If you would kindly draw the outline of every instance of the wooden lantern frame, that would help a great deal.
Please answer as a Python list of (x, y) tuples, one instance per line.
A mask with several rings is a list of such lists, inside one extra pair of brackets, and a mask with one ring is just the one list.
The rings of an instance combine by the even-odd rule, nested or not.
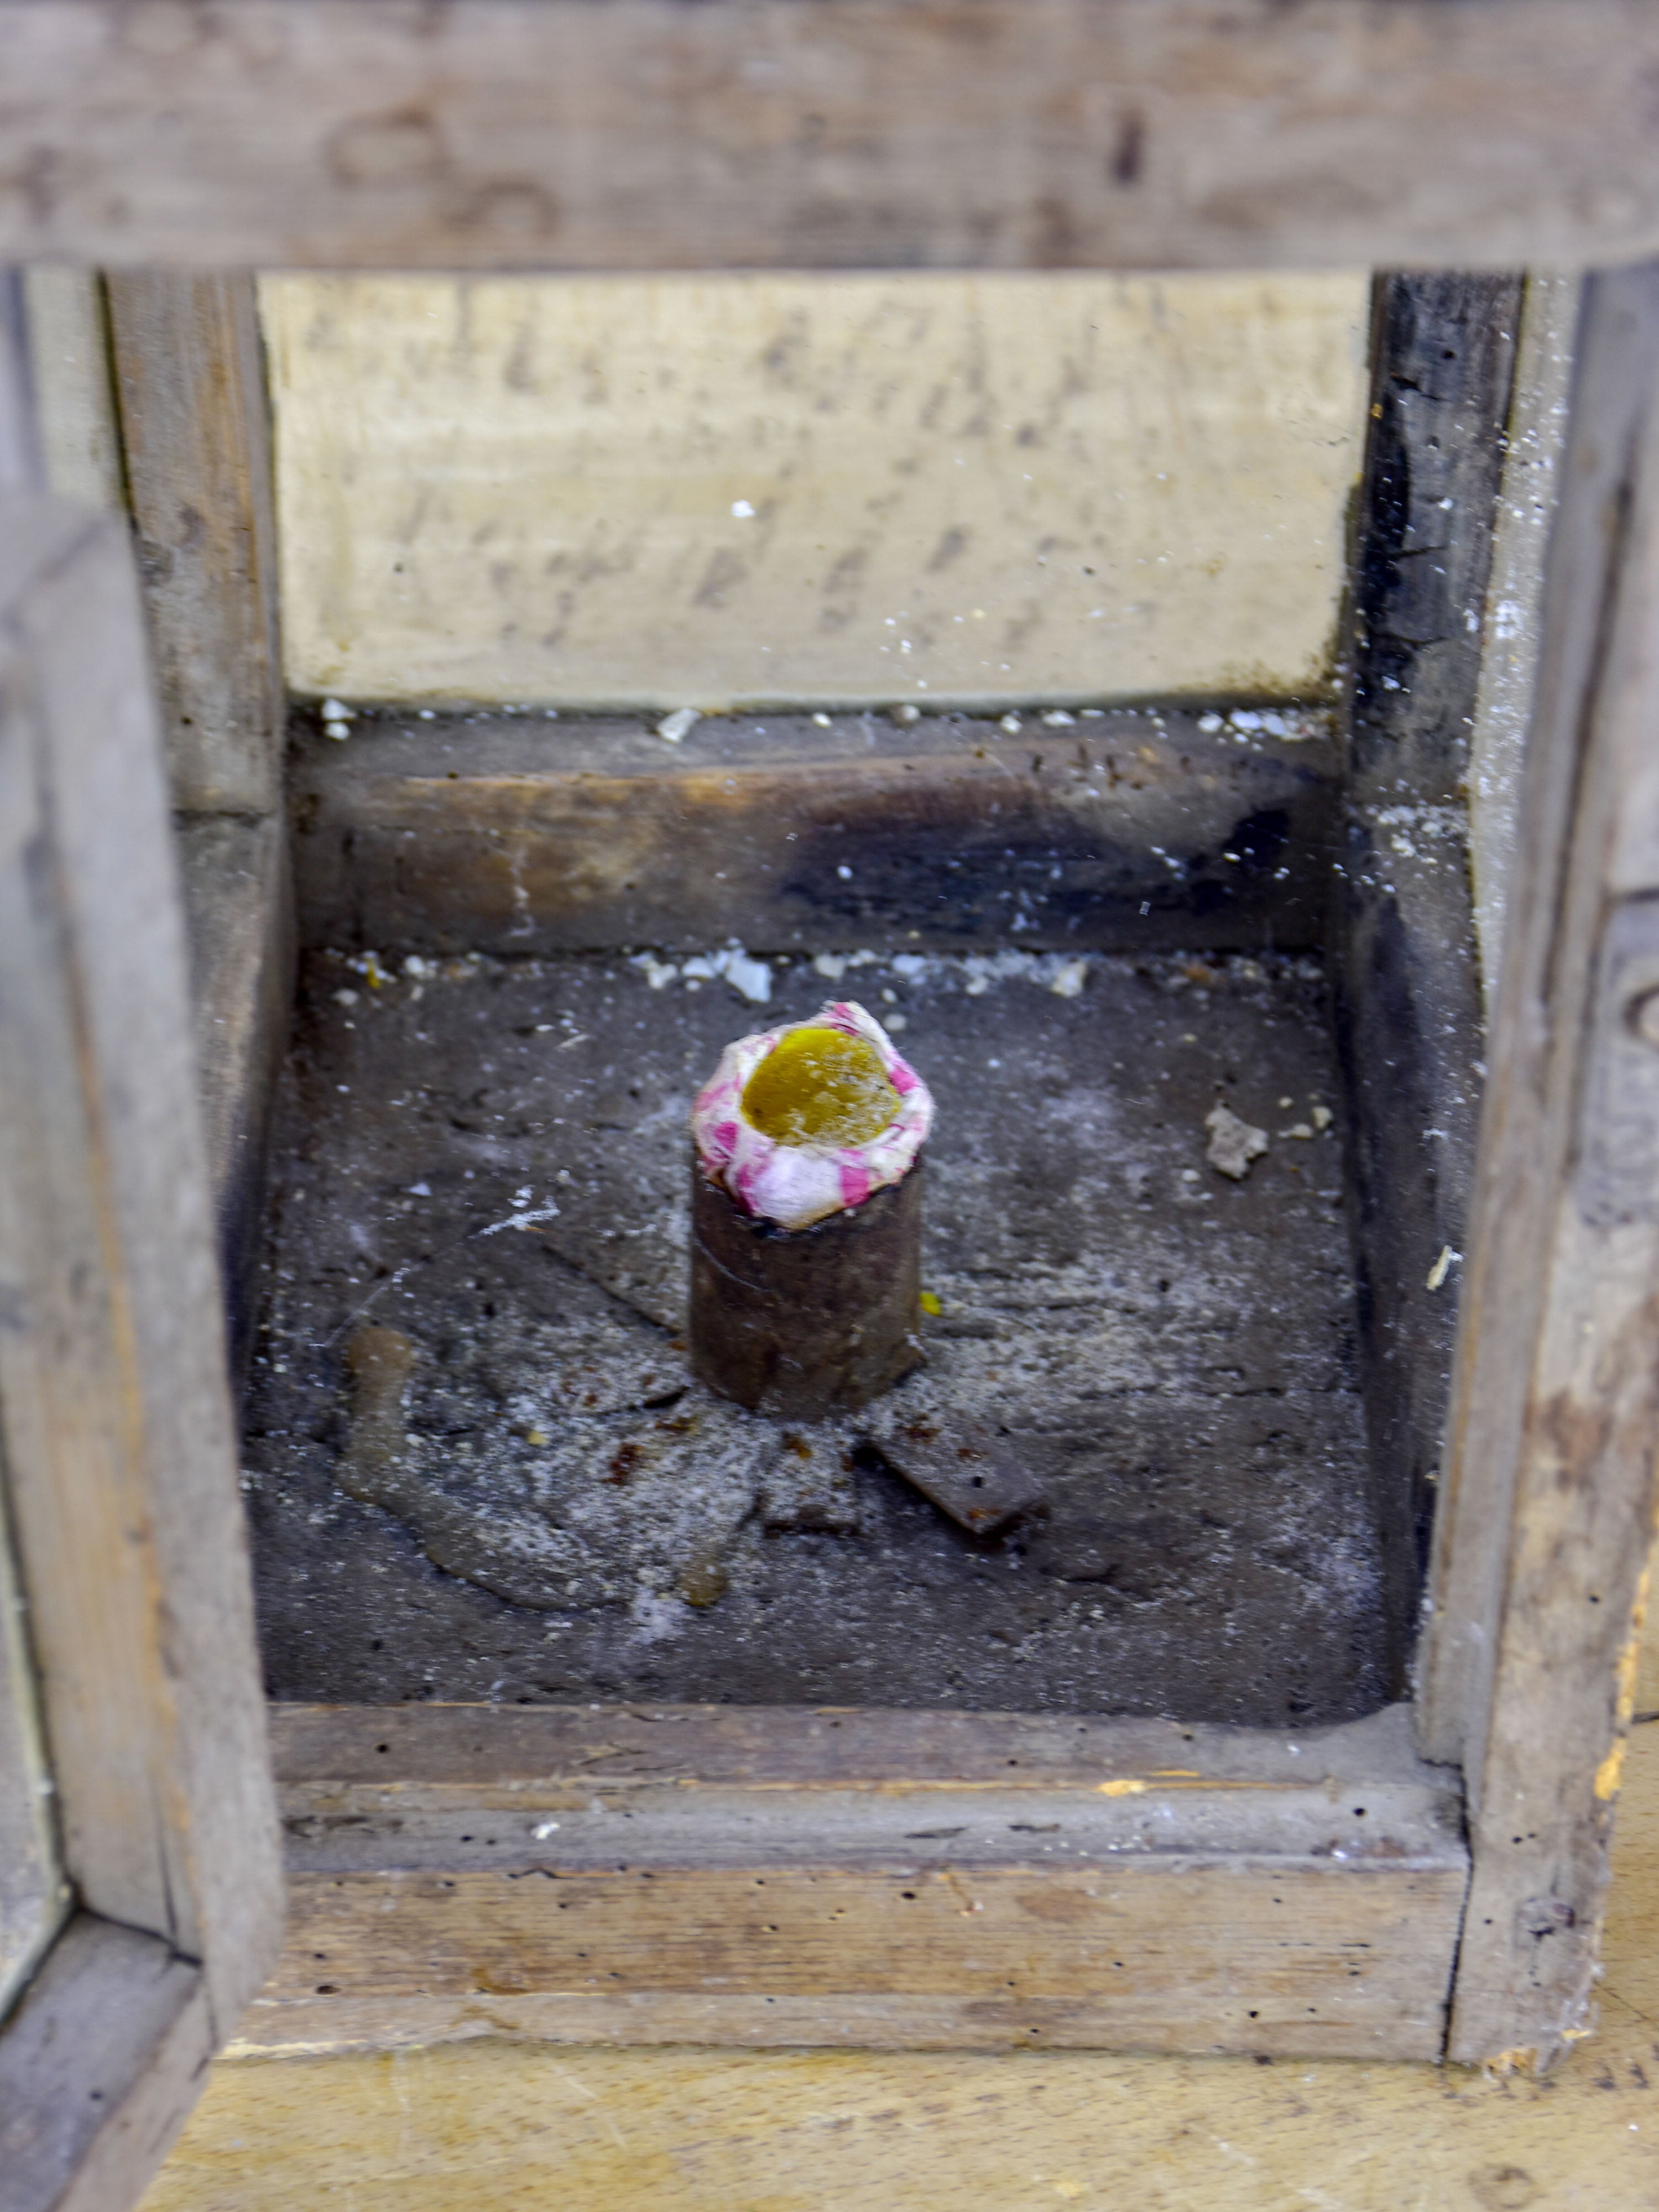
[[(76, 1910), (0, 2035), (0, 2164), (18, 2206), (130, 2203), (271, 1960), (279, 1892), (206, 1215), (210, 1172), (225, 1252), (242, 1250), (290, 960), (270, 489), (250, 278), (252, 266), (565, 269), (1374, 265), (1586, 268), (1571, 419), (1550, 562), (1517, 867), (1486, 1087), (1415, 1704), (1313, 1735), (1012, 1716), (674, 1708), (278, 1710), (274, 1762), (288, 1832), (288, 1949), (243, 2023), (244, 2047), (316, 2051), (488, 2032), (586, 2039), (1102, 2045), (1547, 2064), (1587, 2029), (1659, 1458), (1659, 150), (1647, 109), (1659, 10), (1640, 0), (0, 0), (0, 260), (105, 269), (125, 459), (207, 1006), (207, 1138), (190, 1093), (182, 944), (132, 568), (118, 528), (20, 491), (0, 505), (0, 1176), (6, 1226), (3, 1378), (9, 1488)], [(0, 379), (0, 456), (16, 483), (32, 466), (26, 375)], [(1066, 1866), (1012, 1838), (1056, 1821), (1079, 1845)], [(956, 1832), (948, 1864), (914, 1849), (919, 1830)], [(121, 2016), (120, 2051), (72, 2026)]]

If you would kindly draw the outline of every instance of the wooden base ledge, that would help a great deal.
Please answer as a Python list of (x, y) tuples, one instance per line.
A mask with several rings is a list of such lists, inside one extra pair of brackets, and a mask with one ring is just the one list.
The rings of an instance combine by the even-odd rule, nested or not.
[(244, 2020), (236, 2052), (292, 2055), (498, 2035), (568, 2041), (979, 2048), (1073, 2046), (1304, 2057), (1438, 2057), (1468, 1869), (1456, 1776), (1414, 1758), (1405, 1708), (1304, 1736), (1062, 1717), (598, 1705), (568, 1708), (276, 1709), (274, 1729), (288, 1850), (290, 1929), (283, 1962)]
[(1217, 2014), (1206, 2033), (1188, 1996), (1186, 2018), (1170, 2021), (1157, 2002), (1133, 2016), (1122, 2003), (971, 1996), (927, 1997), (838, 1992), (806, 1996), (720, 1996), (659, 1990), (617, 1994), (578, 1990), (508, 1996), (482, 1991), (436, 1996), (318, 1999), (313, 2003), (256, 2002), (222, 2055), (229, 2059), (320, 2057), (490, 2039), (585, 2045), (936, 2051), (1075, 2049), (1203, 2056), (1438, 2061), (1444, 2033), (1440, 2014), (1361, 2029), (1356, 2020), (1279, 2018), (1258, 2007), (1251, 2017)]

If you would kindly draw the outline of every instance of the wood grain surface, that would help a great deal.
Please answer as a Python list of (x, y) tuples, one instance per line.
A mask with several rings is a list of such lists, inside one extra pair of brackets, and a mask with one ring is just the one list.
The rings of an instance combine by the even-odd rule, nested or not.
[(275, 1705), (271, 1718), (273, 1771), (295, 1810), (295, 1793), (351, 1793), (354, 1805), (387, 1808), (410, 1791), (459, 1793), (458, 1803), (507, 1806), (520, 1801), (525, 1786), (568, 1778), (578, 1788), (708, 1787), (837, 1789), (995, 1784), (1000, 1789), (1079, 1790), (1152, 1773), (1174, 1784), (1302, 1787), (1311, 1762), (1341, 1790), (1365, 1779), (1442, 1795), (1455, 1780), (1417, 1759), (1403, 1707), (1357, 1723), (1296, 1734), (1090, 1715), (830, 1707), (608, 1703), (583, 1705)]
[[(769, 1856), (745, 1866), (435, 1873), (295, 1875), (290, 1880), (291, 1950), (249, 2016), (250, 2041), (287, 2048), (431, 2040), (520, 2027), (554, 2040), (1125, 2048), (1401, 2057), (1437, 2056), (1465, 1879), (1460, 1852), (1443, 1847), (1442, 1864), (1381, 1861), (1361, 1870), (1241, 1855), (1216, 1863), (1169, 1856), (1079, 1871), (1036, 1861), (996, 1867), (781, 1865)], [(948, 1800), (926, 1807), (928, 1821), (962, 1811)], [(695, 1828), (681, 1835), (687, 1856), (699, 1848)]]
[(71, 1898), (59, 1865), (52, 1803), (52, 1781), (41, 1732), (39, 1698), (9, 1528), (0, 1511), (0, 2018), (15, 2000), (70, 1910)]
[(314, 742), (296, 762), (294, 795), (297, 890), (306, 942), (317, 947), (523, 954), (642, 945), (691, 951), (739, 936), (752, 950), (956, 947), (1015, 943), (1031, 948), (1297, 950), (1320, 942), (1336, 769), (1330, 743), (1200, 731), (1195, 715), (1148, 711), (1052, 726), (931, 716), (903, 728), (877, 716), (711, 718), (672, 749), (637, 722), (449, 718), (428, 723), (365, 719), (347, 743)]
[(1425, 2065), (1136, 2057), (1077, 2051), (915, 2052), (558, 2047), (503, 2032), (472, 2042), (331, 2058), (246, 2059), (217, 2065), (201, 2107), (148, 2200), (147, 2212), (306, 2212), (335, 2201), (373, 2212), (530, 2212), (554, 2198), (578, 2212), (630, 2211), (646, 2201), (666, 2212), (953, 2212), (964, 2202), (989, 2212), (1132, 2203), (1158, 2212), (1646, 2212), (1659, 2193), (1659, 1728), (1633, 1735), (1617, 1841), (1599, 2031), (1547, 2081)]
[(1525, 276), (1504, 441), (1502, 481), (1494, 516), (1477, 698), (1468, 741), (1469, 867), (1478, 937), (1483, 1007), (1488, 1030), (1495, 1016), (1504, 927), (1513, 892), (1520, 794), (1536, 673), (1546, 562), (1568, 425), (1570, 391), (1582, 285), (1575, 276), (1533, 270)]
[(1559, 512), (1552, 542), (1539, 684), (1523, 800), (1520, 880), (1527, 885), (1505, 951), (1481, 1138), (1423, 1678), (1425, 1741), (1436, 1756), (1462, 1759), (1470, 1788), (1475, 1868), (1460, 1962), (1452, 2052), (1471, 2059), (1522, 2050), (1547, 2060), (1586, 2024), (1607, 1875), (1608, 1833), (1626, 1737), (1654, 1516), (1659, 1411), (1652, 1357), (1659, 1252), (1659, 1073), (1648, 1014), (1659, 986), (1659, 800), (1650, 742), (1656, 690), (1654, 607), (1659, 601), (1659, 428), (1653, 397), (1659, 353), (1659, 277), (1646, 270), (1594, 278), (1588, 284)]
[(289, 1036), (295, 985), (295, 926), (287, 821), (278, 813), (253, 818), (209, 812), (179, 817), (175, 830), (191, 965), (192, 1000), (211, 1189), (216, 1218), (233, 1374), (244, 1373), (252, 1336), (257, 1266), (264, 1230), (266, 1140), (272, 1095)]
[(0, 258), (302, 267), (576, 268), (1372, 264), (1449, 266), (1606, 262), (1650, 253), (1659, 241), (1659, 161), (1648, 106), (1659, 26), (1642, 0), (826, 0), (808, 9), (781, 0), (453, 0), (438, 9), (389, 0), (5, 0), (8, 104), (0, 135)]
[(879, 2047), (1086, 2045), (1288, 2054), (1432, 2056), (1438, 2049), (1467, 1872), (1456, 1778), (1415, 1759), (1404, 1709), (1288, 1742), (1276, 1733), (1056, 1717), (718, 1707), (446, 1708), (276, 1710), (289, 1871), (290, 1936), (284, 1960), (246, 2019), (246, 2045), (285, 2051), (423, 2042), (512, 2031), (560, 2040), (842, 2043)]
[(41, 496), (0, 507), (0, 1251), (3, 1255), (0, 1383), (9, 1505), (51, 1755), (64, 1867), (84, 1905), (204, 1962), (209, 2013), (226, 2029), (267, 1966), (280, 1923), (281, 1891), (185, 981), (185, 947), (131, 549), (120, 522)]
[(60, 496), (109, 512), (124, 512), (125, 506), (119, 433), (112, 380), (105, 285), (97, 272), (76, 268), (37, 266), (26, 270), (23, 285), (36, 410), (47, 488)]
[(107, 278), (108, 317), (126, 488), (136, 529), (174, 805), (180, 810), (252, 815), (270, 812), (279, 800), (284, 715), (268, 413), (252, 278), (244, 273), (126, 272)]

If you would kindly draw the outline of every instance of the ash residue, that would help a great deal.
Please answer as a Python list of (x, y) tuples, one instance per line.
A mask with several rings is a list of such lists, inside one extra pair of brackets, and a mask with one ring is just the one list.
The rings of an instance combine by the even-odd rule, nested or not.
[[(250, 1401), (247, 1451), (263, 1634), (274, 1695), (330, 1700), (605, 1695), (1154, 1711), (1270, 1725), (1348, 1717), (1379, 1700), (1375, 1549), (1366, 1520), (1337, 1134), (1304, 1135), (1335, 1101), (1316, 968), (1304, 960), (1090, 959), (1072, 964), (903, 957), (858, 963), (856, 993), (896, 1024), (939, 1098), (927, 1219), (928, 1362), (863, 1424), (787, 1430), (744, 1414), (690, 1385), (682, 1362), (686, 1113), (692, 1091), (732, 1035), (815, 1009), (824, 983), (810, 962), (771, 963), (772, 1001), (760, 1018), (723, 981), (663, 978), (623, 960), (312, 964), (283, 1107), (264, 1329)], [(853, 1448), (854, 1431), (966, 1414), (1015, 1439), (1045, 1490), (1048, 1514), (998, 1544), (973, 1540)], [(1206, 1116), (1218, 1102), (1276, 1133), (1246, 1182), (1230, 1184), (1206, 1163)], [(408, 1346), (374, 1385), (349, 1349), (370, 1328)]]

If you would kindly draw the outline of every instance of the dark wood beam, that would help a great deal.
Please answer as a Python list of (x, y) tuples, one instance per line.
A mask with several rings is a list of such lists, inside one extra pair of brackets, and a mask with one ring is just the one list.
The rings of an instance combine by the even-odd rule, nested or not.
[(1012, 734), (995, 721), (934, 716), (896, 730), (884, 716), (709, 718), (673, 748), (635, 721), (455, 717), (430, 722), (362, 720), (344, 746), (322, 738), (299, 754), (295, 781), (295, 853), (302, 939), (314, 947), (530, 955), (619, 946), (699, 951), (737, 935), (754, 951), (971, 949), (1010, 942), (1030, 950), (1309, 950), (1321, 944), (1335, 787), (1333, 744), (1200, 727), (1194, 714), (1115, 713), (1054, 727), (1031, 715)]
[(1486, 591), (1521, 301), (1519, 278), (1449, 273), (1380, 278), (1375, 289), (1371, 427), (1358, 515), (1348, 760), (1331, 921), (1338, 1038), (1346, 1087), (1359, 1337), (1394, 1691), (1401, 1695), (1418, 1626), (1449, 1385), (1480, 1092), (1481, 1002), (1468, 866), (1466, 787), (1484, 637)]

